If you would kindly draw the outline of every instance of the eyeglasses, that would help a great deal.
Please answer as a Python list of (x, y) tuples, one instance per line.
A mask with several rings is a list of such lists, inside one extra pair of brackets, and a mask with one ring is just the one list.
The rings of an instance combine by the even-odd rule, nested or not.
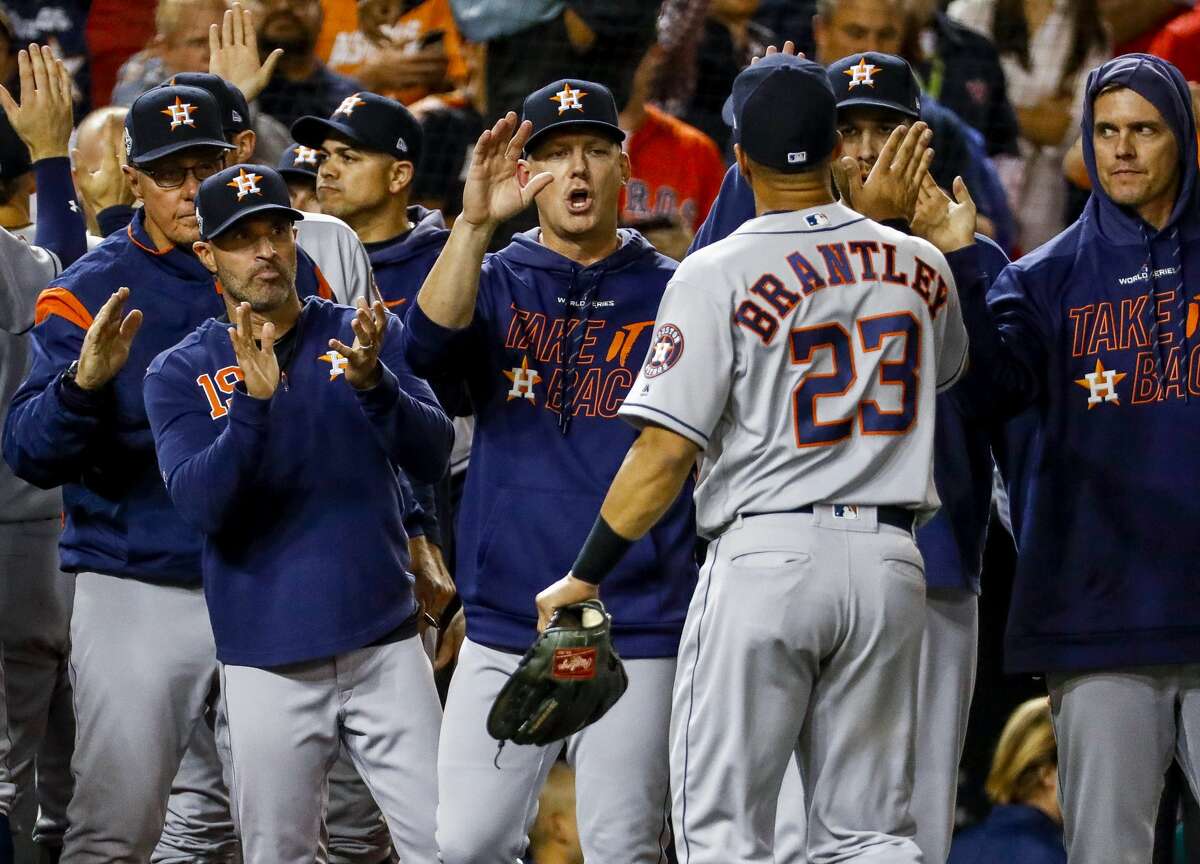
[(211, 160), (202, 161), (189, 166), (170, 165), (156, 169), (142, 168), (137, 169), (142, 173), (150, 177), (158, 187), (165, 189), (175, 189), (183, 185), (189, 174), (199, 183), (219, 172), (225, 167), (223, 157)]

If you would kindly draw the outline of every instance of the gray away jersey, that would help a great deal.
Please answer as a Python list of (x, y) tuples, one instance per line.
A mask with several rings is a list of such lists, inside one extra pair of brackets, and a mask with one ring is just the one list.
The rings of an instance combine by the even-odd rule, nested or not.
[(699, 533), (712, 538), (739, 514), (789, 511), (815, 502), (903, 506), (930, 515), (940, 505), (932, 478), (935, 396), (959, 377), (966, 365), (967, 338), (952, 276), (943, 256), (930, 243), (872, 222), (839, 203), (798, 211), (768, 214), (746, 222), (729, 237), (686, 258), (666, 288), (646, 362), (619, 413), (632, 424), (656, 423), (692, 440), (704, 450), (695, 496)]

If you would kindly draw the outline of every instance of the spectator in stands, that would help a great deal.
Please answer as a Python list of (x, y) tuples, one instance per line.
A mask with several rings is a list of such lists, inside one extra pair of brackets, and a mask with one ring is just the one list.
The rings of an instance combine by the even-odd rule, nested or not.
[(700, 45), (696, 73), (695, 93), (682, 118), (714, 140), (723, 153), (728, 153), (730, 130), (722, 118), (722, 108), (737, 75), (756, 56), (762, 56), (769, 44), (782, 44), (782, 40), (753, 19), (759, 5), (759, 0), (712, 0)]
[(995, 806), (984, 823), (961, 833), (954, 841), (947, 864), (1066, 864), (1067, 856), (1063, 842), (1062, 815), (1059, 807), (1057, 754), (1048, 698), (1040, 697), (1025, 702), (1014, 711), (1003, 729), (986, 783), (986, 793)]
[(624, 190), (621, 219), (628, 224), (655, 217), (675, 218), (687, 235), (683, 250), (690, 242), (690, 237), (703, 221), (720, 187), (725, 167), (715, 143), (701, 131), (646, 103), (664, 55), (656, 44), (646, 54), (638, 65), (627, 100), (619, 116), (620, 125), (627, 133), (626, 148), (631, 164), (631, 176)]
[(949, 6), (949, 16), (995, 40), (1008, 85), (1008, 95), (1017, 112), (1021, 133), (1021, 160), (999, 165), (1013, 211), (1017, 215), (1020, 250), (1029, 251), (1044, 243), (1064, 229), (1067, 188), (1061, 174), (1062, 160), (1077, 135), (1083, 104), (1083, 92), (1088, 71), (1102, 63), (1110, 54), (1096, 0), (1071, 0), (1050, 4), (1036, 0), (956, 0)]
[(258, 96), (259, 108), (288, 127), (301, 116), (308, 115), (328, 116), (347, 98), (364, 87), (356, 80), (332, 71), (319, 60), (315, 52), (316, 39), (321, 27), (323, 11), (319, 0), (248, 0), (246, 6), (253, 14), (259, 35), (259, 43), (264, 56), (276, 49), (282, 49), (284, 53), (266, 87)]
[[(369, 90), (411, 104), (431, 94), (452, 94), (466, 85), (468, 72), (463, 42), (452, 14), (449, 0), (363, 0), (358, 6), (354, 29), (337, 33), (332, 44), (328, 64), (335, 71), (356, 77)], [(459, 96), (450, 100), (460, 104), (464, 99)]]
[(2, 8), (11, 24), (8, 30), (10, 40), (15, 35), (15, 44), (22, 47), (32, 43), (49, 45), (71, 74), (75, 86), (73, 97), (76, 119), (87, 113), (91, 101), (89, 65), (85, 29), (89, 3), (85, 0), (4, 0)]
[(226, 8), (225, 0), (160, 0), (154, 14), (155, 35), (144, 49), (131, 57), (120, 67), (111, 99), (113, 104), (128, 106), (146, 90), (161, 83), (174, 74), (186, 72), (207, 72), (209, 64), (209, 29), (212, 24), (219, 24)]
[[(1137, 4), (1152, 9), (1163, 8), (1165, 16), (1159, 23), (1124, 44), (1117, 40), (1115, 55), (1136, 52), (1152, 54), (1167, 60), (1179, 68), (1189, 82), (1200, 82), (1200, 7), (1185, 3), (1151, 1)], [(1105, 22), (1112, 34), (1126, 30), (1129, 17), (1125, 0), (1100, 0)]]
[(157, 0), (91, 0), (88, 12), (85, 36), (90, 58), (91, 86), (91, 103), (94, 108), (108, 104), (117, 79), (120, 67), (132, 56), (142, 50), (155, 34), (155, 14), (158, 4)]
[(1195, 5), (1193, 0), (1099, 0), (1099, 10), (1110, 30), (1110, 36), (1115, 46), (1115, 55), (1133, 52), (1155, 53), (1147, 50), (1150, 43), (1161, 29), (1175, 18)]
[(561, 78), (573, 78), (600, 82), (613, 89), (622, 77), (628, 76), (654, 37), (659, 3), (642, 0), (573, 0), (568, 4), (558, 0), (451, 0), (452, 11), (464, 38), (470, 42), (487, 43), (485, 120), (489, 125), (510, 110), (520, 112), (525, 96), (548, 82)]
[(583, 864), (584, 860), (580, 846), (576, 818), (576, 800), (573, 770), (561, 760), (552, 766), (540, 796), (537, 817), (530, 833), (529, 858), (531, 864)]
[(940, 10), (938, 0), (909, 0), (910, 25), (905, 55), (923, 82), (924, 91), (952, 111), (961, 119), (984, 135), (989, 156), (1001, 154), (1017, 156), (1019, 128), (1016, 116), (1008, 99), (1005, 76), (995, 47), (989, 39), (950, 18)]

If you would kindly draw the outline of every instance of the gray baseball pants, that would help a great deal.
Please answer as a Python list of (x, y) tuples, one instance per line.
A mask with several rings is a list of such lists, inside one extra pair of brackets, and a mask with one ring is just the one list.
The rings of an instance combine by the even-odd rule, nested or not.
[(668, 716), (675, 658), (625, 659), (629, 683), (627, 691), (603, 718), (562, 742), (541, 747), (508, 743), (501, 751), (486, 730), (486, 717), (495, 698), (518, 664), (521, 656), (492, 649), (468, 640), (463, 643), (457, 667), (449, 689), (440, 743), (438, 837), (443, 864), (513, 864), (525, 853), (528, 833), (536, 817), (539, 792), (562, 749), (575, 772), (577, 820), (581, 847), (587, 864), (654, 864), (665, 862), (666, 822), (668, 799)]
[(681, 864), (771, 864), (773, 857), (779, 791), (790, 760), (796, 759), (807, 798), (808, 860), (816, 864), (860, 859), (901, 864), (921, 861), (910, 811), (916, 731), (917, 685), (925, 612), (923, 560), (909, 532), (877, 523), (874, 508), (859, 507), (857, 520), (837, 519), (830, 507), (818, 506), (814, 514), (776, 514), (737, 519), (711, 546), (687, 617), (676, 677), (671, 725), (671, 780), (676, 846)]
[(1167, 770), (1172, 760), (1177, 760), (1194, 794), (1200, 794), (1200, 665), (1135, 668), (1075, 674), (1047, 674), (1059, 764), (1059, 792), (1069, 861), (1073, 864), (1144, 864), (1152, 859), (1155, 822)]

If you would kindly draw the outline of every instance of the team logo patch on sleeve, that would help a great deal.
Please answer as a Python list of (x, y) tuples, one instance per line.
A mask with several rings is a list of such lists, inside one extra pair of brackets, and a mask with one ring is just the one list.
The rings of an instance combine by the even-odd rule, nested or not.
[(654, 378), (666, 372), (681, 359), (684, 348), (684, 337), (682, 331), (677, 326), (670, 323), (664, 323), (659, 329), (653, 342), (643, 373), (645, 378)]

